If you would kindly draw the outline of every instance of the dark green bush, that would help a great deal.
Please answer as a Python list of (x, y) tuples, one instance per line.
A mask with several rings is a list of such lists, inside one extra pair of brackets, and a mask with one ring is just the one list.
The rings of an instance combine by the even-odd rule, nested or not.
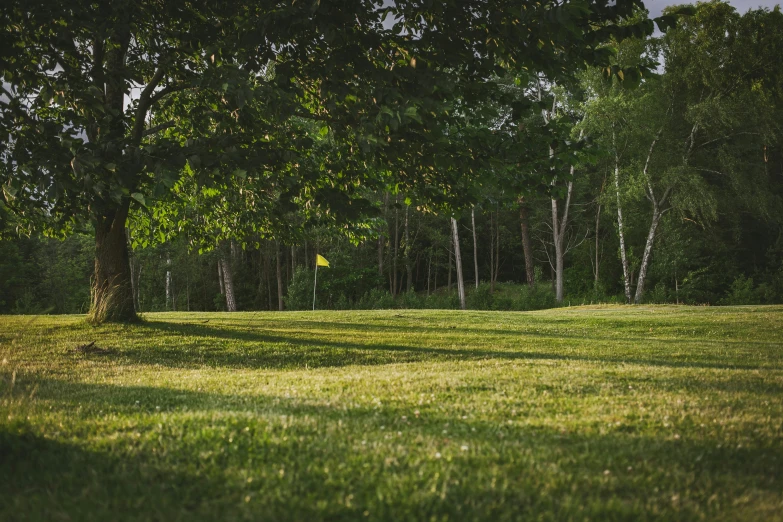
[(755, 286), (752, 278), (747, 278), (741, 275), (734, 280), (727, 295), (718, 302), (718, 304), (725, 305), (744, 305), (757, 304), (763, 301), (763, 297)]

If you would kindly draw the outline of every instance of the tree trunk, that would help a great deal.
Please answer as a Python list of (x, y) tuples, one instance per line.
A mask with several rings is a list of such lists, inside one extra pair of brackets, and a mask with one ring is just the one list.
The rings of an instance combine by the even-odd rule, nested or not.
[(220, 295), (225, 297), (225, 287), (223, 277), (223, 266), (222, 268), (223, 261), (221, 257), (218, 261), (217, 265), (219, 285)]
[(90, 322), (97, 323), (108, 321), (134, 321), (138, 319), (135, 310), (131, 280), (128, 244), (125, 229), (129, 206), (129, 201), (125, 199), (120, 206), (97, 216), (96, 229), (95, 271), (92, 289), (92, 301), (90, 313)]
[(624, 287), (624, 291), (627, 303), (631, 303), (631, 288), (629, 267), (626, 252), (624, 230), (620, 193), (619, 176), (619, 169), (618, 160), (616, 156), (614, 176), (615, 182), (617, 206), (618, 224), (618, 231), (620, 246), (621, 259), (623, 271)]
[(492, 291), (495, 292), (495, 285), (498, 281), (498, 276), (500, 276), (500, 205), (498, 205), (497, 213), (495, 215), (497, 216), (495, 230), (495, 276), (492, 280)]
[(431, 292), (431, 279), (432, 259), (433, 255), (431, 250), (429, 253), (428, 265), (427, 270), (427, 296), (429, 296)]
[(437, 280), (439, 264), (438, 262), (439, 256), (439, 252), (438, 254), (436, 250), (435, 259), (435, 266), (433, 284), (433, 293), (437, 293)]
[[(655, 237), (655, 233), (662, 214), (659, 206), (664, 204), (670, 192), (670, 188), (666, 189), (659, 202), (656, 198), (649, 172), (649, 168), (651, 157), (653, 153), (657, 142), (660, 138), (663, 128), (662, 126), (651, 144), (643, 171), (643, 175), (646, 181), (647, 199), (651, 202), (653, 209), (653, 214), (646, 242), (637, 282), (636, 291), (634, 299), (634, 304), (640, 304), (642, 299), (647, 270)], [(694, 125), (691, 137), (692, 140), (696, 128)], [(684, 162), (687, 164), (687, 154)], [(690, 143), (692, 148), (693, 142)]]
[(475, 206), (471, 210), (471, 221), (472, 225), (473, 245), (473, 253), (474, 267), (475, 287), (478, 288), (479, 284), (479, 273), (478, 262), (477, 243), (477, 239), (475, 219)]
[(534, 270), (534, 263), (532, 249), (532, 245), (530, 237), (529, 224), (529, 210), (524, 197), (519, 197), (519, 210), (521, 231), (523, 251), (525, 260), (526, 279), (527, 283), (530, 287), (534, 286), (535, 281)]
[(167, 310), (173, 309), (172, 304), (173, 300), (171, 298), (172, 287), (172, 282), (171, 261), (170, 254), (167, 254), (166, 264), (165, 283), (165, 303)]
[(377, 245), (378, 269), (378, 275), (382, 277), (383, 275), (383, 270), (384, 248), (384, 237), (381, 233), (378, 238)]
[(495, 226), (493, 214), (492, 212), (489, 213), (490, 225), (490, 289), (491, 293), (494, 293), (495, 282), (496, 278), (495, 269)]
[(563, 238), (564, 234), (560, 233), (560, 227), (558, 223), (558, 205), (557, 200), (551, 199), (552, 213), (552, 223), (555, 254), (555, 293), (557, 302), (562, 302), (564, 289), (563, 286), (564, 254), (563, 249)]
[(399, 290), (397, 265), (399, 254), (399, 210), (396, 205), (398, 199), (396, 196), (395, 201), (395, 210), (394, 233), (394, 243), (392, 267), (392, 295), (396, 296)]
[(284, 306), (283, 288), (282, 265), (282, 252), (279, 246), (279, 243), (276, 243), (276, 270), (277, 282), (278, 304), (278, 310), (283, 312)]
[(599, 282), (600, 267), (599, 244), (599, 238), (600, 240), (599, 232), (601, 205), (599, 202), (597, 209), (595, 224), (595, 249), (594, 272), (594, 284), (596, 288)]
[[(385, 236), (381, 233), (379, 233), (378, 242), (378, 275), (382, 277), (384, 269), (384, 250)], [(384, 195), (383, 212), (384, 219), (387, 213), (388, 201), (388, 191)], [(388, 226), (387, 229), (388, 232)]]
[(227, 312), (236, 312), (237, 310), (234, 291), (232, 270), (230, 261), (223, 256), (221, 263), (225, 293)]
[(291, 270), (292, 278), (295, 273), (296, 267), (296, 248), (293, 244), (291, 247)]
[(452, 237), (454, 245), (454, 252), (456, 272), (457, 277), (458, 293), (461, 310), (466, 310), (466, 303), (464, 282), (462, 268), (458, 231), (458, 224), (455, 218), (451, 218)]
[[(564, 265), (565, 245), (564, 241), (568, 223), (568, 216), (573, 185), (573, 181), (569, 181), (567, 187), (567, 196), (564, 205), (562, 218), (559, 214), (558, 202), (555, 198), (551, 199), (552, 217), (552, 226), (555, 254), (555, 292), (557, 302), (562, 302), (564, 297)], [(571, 170), (571, 175), (573, 178), (574, 168), (572, 165)]]
[(497, 282), (499, 274), (500, 262), (500, 226), (499, 205), (496, 214), (496, 230), (495, 253), (495, 264), (494, 275), (492, 281), (492, 292), (494, 293), (495, 286)]
[(451, 291), (452, 283), (452, 260), (453, 254), (451, 249), (449, 250), (448, 269), (447, 290), (449, 292)]
[(600, 278), (600, 218), (602, 205), (601, 202), (606, 184), (606, 174), (605, 174), (599, 195), (597, 199), (598, 201), (595, 220), (595, 237), (594, 270), (594, 288), (597, 289)]
[(405, 213), (404, 232), (404, 236), (405, 246), (404, 251), (406, 271), (406, 292), (411, 292), (413, 287), (412, 274), (412, 269), (410, 255), (411, 251), (409, 227), (409, 205), (406, 205)]
[(641, 304), (644, 288), (644, 284), (654, 242), (656, 230), (660, 220), (661, 214), (657, 206), (653, 210), (653, 215), (650, 228), (648, 234), (637, 281), (636, 291), (634, 299), (634, 304)]
[[(134, 301), (137, 312), (141, 312), (142, 310), (140, 298), (140, 281), (142, 269), (143, 267), (139, 261), (138, 266), (138, 270), (136, 271), (135, 284), (135, 294)], [(131, 276), (133, 279), (133, 272), (131, 272)]]
[(271, 273), (271, 249), (269, 244), (267, 243), (265, 250), (265, 254), (263, 262), (265, 277), (266, 281), (267, 297), (267, 310), (273, 310), (272, 286)]

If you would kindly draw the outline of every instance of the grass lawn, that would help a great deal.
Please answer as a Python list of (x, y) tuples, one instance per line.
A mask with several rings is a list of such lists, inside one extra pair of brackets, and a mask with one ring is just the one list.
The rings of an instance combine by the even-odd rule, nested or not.
[[(148, 314), (141, 325), (91, 327), (77, 316), (0, 316), (0, 520), (160, 520), (297, 520), (783, 520), (783, 307), (665, 307), (581, 307), (538, 312), (377, 311), (208, 314), (204, 313)], [(91, 342), (108, 352), (79, 353), (73, 348)]]

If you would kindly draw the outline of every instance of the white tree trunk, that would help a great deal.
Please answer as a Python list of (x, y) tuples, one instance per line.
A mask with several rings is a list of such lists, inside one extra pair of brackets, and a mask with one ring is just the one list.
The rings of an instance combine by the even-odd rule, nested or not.
[(637, 281), (636, 291), (634, 299), (634, 304), (640, 304), (642, 299), (644, 288), (644, 284), (654, 242), (656, 230), (660, 221), (661, 213), (656, 205), (653, 211), (653, 215), (650, 228), (648, 234), (639, 273)]
[(458, 288), (458, 294), (460, 302), (460, 306), (462, 310), (466, 310), (466, 304), (465, 291), (462, 267), (458, 231), (458, 224), (455, 218), (451, 218), (452, 237), (454, 245), (454, 252), (456, 272)]
[(663, 128), (662, 126), (651, 144), (643, 171), (643, 175), (646, 182), (646, 196), (653, 206), (653, 212), (650, 229), (649, 229), (644, 251), (639, 273), (634, 300), (634, 304), (640, 304), (642, 299), (645, 281), (655, 237), (656, 230), (663, 212), (659, 209), (665, 202), (670, 192), (669, 188), (666, 189), (659, 202), (656, 198), (649, 172), (650, 161), (657, 142), (661, 135)]
[(619, 170), (619, 158), (615, 154), (615, 161), (614, 178), (615, 182), (617, 206), (618, 224), (618, 231), (620, 246), (621, 261), (623, 270), (624, 292), (627, 304), (631, 302), (631, 289), (629, 268), (626, 251), (623, 220), (620, 191)]

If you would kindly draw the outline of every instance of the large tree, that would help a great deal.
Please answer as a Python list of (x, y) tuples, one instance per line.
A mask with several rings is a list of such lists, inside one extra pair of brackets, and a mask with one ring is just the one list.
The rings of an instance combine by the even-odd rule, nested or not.
[[(401, 0), (387, 6), (380, 0), (234, 2), (197, 0), (90, 2), (8, 1), (0, 14), (0, 136), (0, 181), (3, 185), (3, 203), (28, 224), (61, 234), (89, 221), (95, 229), (96, 247), (92, 310), (94, 320), (131, 320), (135, 318), (126, 229), (129, 212), (166, 200), (186, 175), (200, 188), (237, 191), (249, 182), (257, 194), (274, 195), (275, 205), (298, 199), (306, 204), (309, 185), (318, 186), (322, 204), (345, 203), (371, 162), (386, 167), (404, 184), (417, 185), (435, 199), (446, 199), (461, 160), (473, 159), (470, 150), (456, 154), (447, 144), (450, 129), (459, 126), (459, 113), (448, 112), (456, 97), (468, 104), (488, 96), (489, 78), (501, 68), (530, 69), (558, 78), (585, 64), (609, 64), (611, 52), (599, 45), (608, 38), (650, 33), (652, 21), (622, 26), (614, 23), (642, 4), (638, 0), (545, 2), (492, 1), (432, 2)], [(307, 160), (314, 142), (298, 121), (318, 122), (339, 146), (336, 156), (317, 163)], [(268, 209), (263, 198), (252, 200), (262, 214)]]

